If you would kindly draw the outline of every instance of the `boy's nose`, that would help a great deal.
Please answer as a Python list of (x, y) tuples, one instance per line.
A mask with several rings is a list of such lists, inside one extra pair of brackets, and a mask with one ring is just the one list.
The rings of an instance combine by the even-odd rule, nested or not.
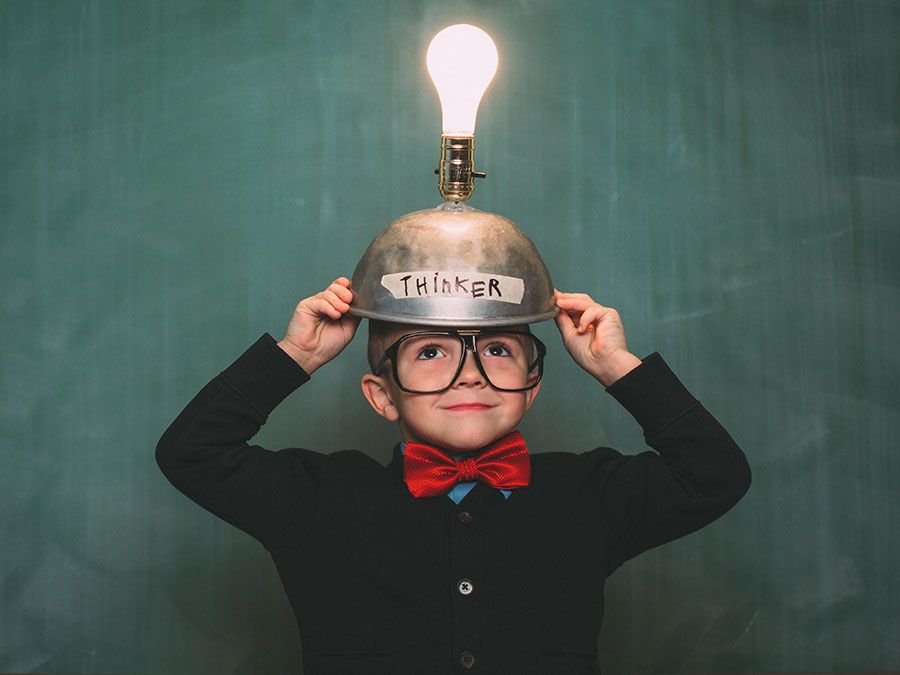
[(484, 385), (484, 378), (475, 362), (474, 354), (470, 354), (471, 348), (467, 345), (463, 355), (463, 366), (453, 385), (454, 386), (465, 383), (470, 384), (480, 383)]

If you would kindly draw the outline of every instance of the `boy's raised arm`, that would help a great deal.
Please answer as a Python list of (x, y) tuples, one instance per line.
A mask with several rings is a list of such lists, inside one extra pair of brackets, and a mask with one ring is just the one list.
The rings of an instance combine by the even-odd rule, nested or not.
[(607, 454), (597, 468), (597, 475), (606, 477), (600, 495), (599, 511), (615, 542), (611, 563), (613, 568), (645, 551), (693, 532), (717, 519), (733, 507), (750, 488), (751, 473), (747, 458), (729, 434), (705, 407), (691, 395), (658, 353), (654, 352), (643, 360), (642, 364), (607, 388), (607, 392), (628, 410), (643, 429), (646, 443), (657, 452), (647, 451), (635, 455)]
[(348, 315), (342, 319), (334, 319), (333, 308), (340, 318), (346, 310), (337, 308), (336, 291), (328, 290), (299, 302), (282, 345), (266, 333), (227, 368), (214, 378), (193, 398), (162, 435), (156, 447), (156, 460), (163, 473), (177, 489), (206, 509), (266, 544), (314, 498), (320, 473), (329, 456), (304, 449), (290, 449), (274, 452), (247, 442), (257, 433), (275, 407), (295, 389), (310, 379), (310, 373), (338, 354), (353, 337), (359, 319)]
[(600, 448), (581, 457), (588, 464), (589, 498), (596, 502), (596, 512), (613, 541), (612, 550), (607, 552), (610, 572), (623, 562), (647, 550), (697, 530), (727, 512), (748, 491), (752, 475), (745, 455), (727, 432), (701, 403), (691, 395), (656, 351), (642, 360), (628, 352), (620, 316), (615, 309), (596, 304), (587, 294), (556, 292), (556, 300), (562, 311), (555, 318), (566, 348), (576, 362), (605, 386), (607, 392), (628, 410), (644, 430), (645, 441), (657, 452), (648, 451), (635, 455), (625, 455), (609, 448)]

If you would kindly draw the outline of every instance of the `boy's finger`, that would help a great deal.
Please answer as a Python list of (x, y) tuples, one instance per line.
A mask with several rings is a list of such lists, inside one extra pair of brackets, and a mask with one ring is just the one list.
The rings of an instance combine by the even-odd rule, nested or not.
[(349, 310), (349, 304), (343, 300), (333, 291), (328, 290), (323, 292), (325, 299), (329, 301), (336, 309), (343, 312)]
[(330, 286), (328, 290), (333, 291), (335, 294), (346, 302), (349, 302), (352, 298), (353, 294), (348, 288), (339, 284), (336, 282)]
[(580, 317), (579, 324), (577, 328), (578, 332), (582, 332), (588, 328), (594, 321), (598, 321), (606, 314), (608, 310), (597, 305), (594, 305), (583, 312), (582, 316)]
[(590, 304), (596, 304), (588, 298), (573, 296), (560, 296), (555, 299), (559, 303), (565, 303), (571, 306), (571, 305), (575, 304), (581, 306), (586, 306)]
[(576, 293), (564, 292), (556, 291), (557, 295), (564, 297), (576, 297), (590, 299), (592, 298), (589, 295), (584, 293)]
[(556, 298), (557, 303), (561, 306), (576, 307), (585, 308), (589, 306), (603, 306), (594, 301), (588, 296), (584, 296), (582, 297), (560, 297)]
[(316, 309), (318, 314), (339, 320), (343, 314), (337, 309), (325, 298), (319, 298), (316, 302)]
[(578, 319), (585, 309), (580, 303), (563, 302), (562, 304), (558, 303), (557, 304), (561, 311), (559, 314), (565, 314), (574, 321)]
[(555, 318), (558, 327), (565, 337), (572, 335), (575, 331), (575, 325), (573, 320), (565, 310), (557, 314)]

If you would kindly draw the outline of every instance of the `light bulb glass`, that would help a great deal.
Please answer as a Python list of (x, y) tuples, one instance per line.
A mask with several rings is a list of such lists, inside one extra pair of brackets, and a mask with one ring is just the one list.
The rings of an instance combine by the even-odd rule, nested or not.
[(481, 29), (469, 24), (456, 24), (441, 30), (432, 40), (428, 48), (426, 60), (429, 73), (437, 89), (442, 108), (442, 131), (444, 136), (473, 136), (478, 106), (487, 87), (493, 78), (498, 66), (498, 53), (492, 38)]

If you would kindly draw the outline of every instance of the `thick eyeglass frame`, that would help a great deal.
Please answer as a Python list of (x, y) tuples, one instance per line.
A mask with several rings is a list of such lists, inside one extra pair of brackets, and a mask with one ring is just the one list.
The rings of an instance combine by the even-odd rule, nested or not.
[[(471, 349), (477, 368), (488, 383), (497, 390), (511, 392), (526, 391), (534, 388), (541, 381), (543, 372), (543, 360), (547, 350), (545, 344), (532, 333), (525, 331), (486, 329), (469, 329), (465, 330), (429, 331), (422, 331), (405, 334), (388, 347), (373, 374), (378, 375), (382, 370), (386, 360), (391, 360), (394, 381), (400, 389), (408, 393), (423, 394), (441, 393), (451, 388), (459, 376), (464, 366), (467, 351)], [(397, 355), (400, 345), (407, 339), (429, 335), (442, 336), (455, 336), (461, 339), (462, 345), (460, 360), (455, 373), (448, 385), (442, 389), (425, 391), (410, 389), (401, 384), (397, 367)], [(530, 385), (522, 388), (509, 389), (496, 386), (489, 378), (481, 362), (476, 346), (476, 337), (494, 334), (507, 334), (528, 336), (533, 339), (538, 350), (538, 354), (534, 361), (528, 366), (528, 373), (532, 373), (532, 368), (536, 365), (538, 369), (538, 376), (536, 381)]]

